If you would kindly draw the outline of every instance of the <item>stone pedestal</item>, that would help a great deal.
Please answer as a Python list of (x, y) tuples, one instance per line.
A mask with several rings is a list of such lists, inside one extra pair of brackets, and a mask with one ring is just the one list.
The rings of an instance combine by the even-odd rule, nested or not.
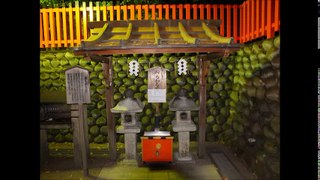
[(179, 153), (179, 154), (174, 156), (177, 156), (175, 157), (177, 161), (191, 161), (193, 160), (191, 154), (189, 153), (190, 139), (190, 132), (192, 131), (196, 131), (196, 126), (192, 121), (182, 122), (181, 121), (179, 122), (174, 120), (173, 122), (172, 120), (173, 130), (174, 132), (178, 132)]
[(137, 145), (136, 147), (137, 141), (137, 133), (140, 133), (141, 125), (141, 123), (140, 122), (136, 122), (136, 125), (128, 126), (119, 126), (116, 131), (119, 133), (124, 134), (125, 152), (125, 160), (136, 160), (137, 158)]

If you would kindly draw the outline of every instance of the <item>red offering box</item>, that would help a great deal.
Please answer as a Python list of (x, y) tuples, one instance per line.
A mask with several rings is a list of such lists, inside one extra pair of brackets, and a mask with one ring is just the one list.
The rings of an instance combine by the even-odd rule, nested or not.
[(142, 149), (142, 161), (145, 162), (172, 162), (173, 156), (173, 138), (172, 136), (162, 137), (149, 137), (143, 136), (141, 137)]

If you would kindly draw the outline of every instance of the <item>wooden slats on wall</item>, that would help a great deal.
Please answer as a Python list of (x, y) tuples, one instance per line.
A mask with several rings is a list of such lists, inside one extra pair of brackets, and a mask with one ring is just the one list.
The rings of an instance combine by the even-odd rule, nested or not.
[(244, 43), (260, 37), (272, 38), (274, 34), (280, 30), (280, 23), (279, 0), (246, 0), (240, 5), (206, 4), (179, 4), (125, 5), (107, 6), (106, 2), (102, 2), (102, 6), (99, 2), (90, 2), (88, 3), (84, 2), (79, 7), (79, 2), (74, 2), (74, 8), (70, 2), (68, 7), (63, 6), (59, 8), (40, 9), (40, 48), (61, 47), (70, 47), (79, 46), (82, 39), (86, 39), (90, 36), (90, 32), (87, 26), (87, 22), (98, 21), (143, 20), (151, 19), (156, 20), (166, 19), (164, 20), (189, 19), (202, 19), (200, 20), (211, 19), (220, 20), (221, 22), (219, 29), (220, 35), (227, 37), (234, 37), (235, 43)]

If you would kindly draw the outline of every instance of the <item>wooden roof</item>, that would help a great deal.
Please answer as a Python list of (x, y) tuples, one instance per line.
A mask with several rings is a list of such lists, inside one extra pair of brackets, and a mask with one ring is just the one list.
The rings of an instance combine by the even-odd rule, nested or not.
[(74, 53), (77, 55), (87, 55), (85, 56), (98, 55), (126, 54), (145, 53), (183, 53), (190, 52), (216, 53), (218, 52), (223, 53), (236, 51), (242, 46), (239, 44), (235, 44), (232, 37), (224, 37), (219, 35), (218, 28), (220, 24), (220, 20), (134, 20), (132, 21), (119, 21), (97, 22), (89, 22), (87, 26), (91, 29), (91, 34), (89, 38), (81, 41), (81, 46), (74, 49)]

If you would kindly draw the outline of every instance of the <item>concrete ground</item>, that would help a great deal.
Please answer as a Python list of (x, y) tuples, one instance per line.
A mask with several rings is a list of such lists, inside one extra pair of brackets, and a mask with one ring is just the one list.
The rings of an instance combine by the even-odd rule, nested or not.
[[(210, 143), (206, 145), (206, 154), (203, 159), (199, 159), (196, 154), (197, 150), (196, 142), (190, 142), (190, 151), (193, 156), (194, 161), (187, 163), (181, 163), (177, 162), (169, 163), (142, 163), (139, 159), (141, 159), (139, 155), (138, 161), (130, 162), (131, 161), (126, 161), (120, 158), (115, 162), (111, 161), (104, 157), (90, 157), (88, 162), (89, 172), (89, 177), (84, 177), (83, 172), (81, 168), (74, 168), (73, 159), (72, 157), (65, 158), (61, 157), (57, 158), (49, 157), (48, 161), (41, 167), (40, 174), (40, 179), (43, 180), (117, 180), (121, 179), (128, 180), (145, 180), (149, 179), (174, 180), (254, 180), (256, 179), (248, 170), (243, 162), (235, 157), (226, 147)], [(237, 179), (223, 178), (228, 176), (227, 174), (223, 174), (218, 167), (210, 157), (210, 153), (214, 152), (223, 152), (241, 175), (243, 178)], [(173, 151), (177, 154), (177, 144), (174, 144)]]

